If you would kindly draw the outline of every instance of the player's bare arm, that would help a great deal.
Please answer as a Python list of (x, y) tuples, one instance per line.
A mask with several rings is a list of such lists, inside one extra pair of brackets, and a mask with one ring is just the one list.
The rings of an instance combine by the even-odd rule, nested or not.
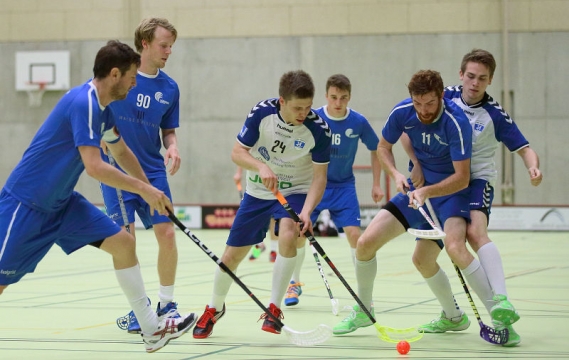
[(181, 156), (180, 158), (177, 142), (177, 138), (175, 129), (162, 129), (162, 136), (164, 148), (167, 150), (164, 156), (164, 165), (167, 166), (170, 162), (170, 167), (168, 171), (170, 175), (174, 175), (179, 169), (181, 164)]
[(378, 145), (377, 152), (378, 158), (382, 169), (395, 181), (396, 185), (397, 191), (405, 194), (408, 188), (407, 181), (406, 177), (402, 174), (396, 169), (395, 162), (393, 154), (393, 144), (390, 143), (383, 138), (381, 138)]
[(116, 143), (105, 143), (107, 148), (111, 153), (115, 160), (124, 171), (131, 176), (145, 182), (149, 184), (150, 183), (147, 178), (138, 160), (134, 154), (126, 144), (121, 137)]
[(400, 138), (403, 148), (413, 164), (413, 168), (411, 172), (410, 177), (412, 183), (415, 188), (419, 188), (423, 186), (425, 181), (423, 171), (422, 173), (422, 168), (417, 158), (411, 143), (409, 136), (405, 133), (403, 133)]
[(327, 179), (327, 174), (328, 164), (317, 164), (313, 163), (313, 178), (302, 210), (299, 217), (303, 225), (301, 229), (301, 234), (304, 234), (306, 230), (312, 229), (312, 225), (310, 216), (315, 207), (320, 203), (326, 187)]
[(79, 146), (78, 148), (87, 174), (97, 180), (110, 186), (121, 189), (141, 195), (145, 201), (149, 204), (152, 210), (156, 210), (161, 214), (167, 215), (166, 207), (173, 211), (171, 202), (163, 192), (157, 189), (141, 180), (125, 174), (116, 168), (103, 161), (101, 157), (99, 148), (92, 146)]
[(530, 177), (530, 181), (533, 186), (538, 186), (541, 182), (543, 177), (541, 172), (539, 168), (539, 158), (536, 152), (528, 146), (521, 149), (517, 152), (522, 158), (527, 169)]
[(245, 169), (256, 171), (258, 172), (263, 184), (269, 191), (273, 192), (277, 189), (278, 181), (278, 177), (269, 167), (269, 166), (256, 159), (250, 154), (249, 149), (238, 142), (236, 142), (232, 151), (231, 157), (233, 162), (239, 166)]
[(371, 159), (371, 164), (373, 180), (371, 193), (374, 203), (378, 203), (384, 197), (384, 193), (381, 187), (380, 181), (381, 175), (381, 166), (377, 155), (377, 151), (370, 151)]

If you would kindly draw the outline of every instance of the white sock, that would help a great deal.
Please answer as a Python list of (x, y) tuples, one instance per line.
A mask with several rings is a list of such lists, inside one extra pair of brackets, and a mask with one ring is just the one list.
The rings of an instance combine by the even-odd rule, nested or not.
[(270, 241), (271, 245), (270, 244), (271, 250), (272, 251), (274, 251), (278, 253), (278, 239), (276, 240), (271, 239)]
[(231, 285), (233, 283), (233, 279), (218, 266), (216, 269), (214, 277), (214, 285), (212, 297), (211, 302), (207, 305), (216, 309), (216, 311), (221, 311), (222, 308)]
[(174, 285), (166, 286), (160, 285), (159, 294), (158, 293), (159, 299), (159, 305), (161, 309), (165, 307), (168, 303), (173, 302), (174, 296)]
[(490, 314), (490, 310), (495, 303), (492, 299), (494, 295), (486, 274), (483, 268), (478, 260), (476, 258), (462, 271), (468, 283), (474, 291), (478, 296)]
[(357, 259), (355, 261), (355, 271), (357, 280), (358, 288), (358, 294), (363, 304), (367, 309), (371, 311), (371, 307), (373, 300), (373, 291), (374, 283), (377, 272), (377, 260), (375, 256), (371, 260), (367, 261), (361, 261)]
[(454, 297), (448, 276), (447, 275), (441, 267), (438, 272), (433, 276), (429, 278), (424, 278), (433, 293), (436, 297), (441, 305), (447, 319), (451, 319), (456, 317), (460, 317), (462, 313)]
[(495, 294), (499, 294), (507, 296), (505, 277), (501, 257), (497, 247), (492, 241), (480, 247), (477, 253), (480, 262), (485, 271), (491, 286)]
[(148, 301), (139, 265), (132, 266), (134, 267), (114, 271), (120, 286), (124, 293), (141, 327), (142, 332), (148, 334), (154, 333), (158, 327), (158, 318)]
[(280, 309), (285, 294), (296, 263), (296, 257), (287, 258), (279, 255), (276, 260), (274, 264), (272, 282), (272, 286), (271, 297), (270, 302), (274, 304)]
[(304, 243), (304, 246), (300, 248), (297, 248), (297, 252), (296, 261), (293, 274), (291, 280), (295, 281), (295, 283), (301, 282), (300, 281), (300, 274), (303, 263), (305, 258), (306, 248), (306, 243)]
[(355, 267), (356, 257), (356, 248), (351, 248), (350, 246), (351, 255), (351, 259), (354, 267)]

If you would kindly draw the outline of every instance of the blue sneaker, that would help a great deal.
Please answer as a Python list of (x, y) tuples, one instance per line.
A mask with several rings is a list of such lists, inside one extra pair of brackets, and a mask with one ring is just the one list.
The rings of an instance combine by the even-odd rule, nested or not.
[[(117, 318), (116, 323), (118, 327), (122, 330), (127, 330), (128, 333), (133, 334), (141, 334), (141, 328), (135, 315), (132, 309), (127, 315)], [(150, 299), (148, 299), (149, 306), (151, 303)]]
[(285, 306), (293, 306), (298, 304), (299, 302), (299, 297), (302, 293), (302, 289), (301, 286), (305, 284), (301, 283), (297, 283), (293, 280), (291, 280), (286, 293), (286, 298), (285, 296), (284, 302)]
[(173, 302), (170, 302), (164, 307), (162, 309), (159, 302), (157, 308), (156, 312), (160, 320), (165, 317), (172, 318), (180, 318), (181, 316), (178, 311), (177, 307), (177, 303)]
[(129, 318), (129, 323), (127, 331), (130, 334), (141, 334), (141, 328), (135, 315), (133, 311), (132, 311), (128, 314)]

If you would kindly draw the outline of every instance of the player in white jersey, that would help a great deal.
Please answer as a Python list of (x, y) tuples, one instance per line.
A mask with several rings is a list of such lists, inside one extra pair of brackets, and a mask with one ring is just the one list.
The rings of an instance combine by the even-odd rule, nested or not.
[[(112, 103), (109, 109), (112, 115), (123, 130), (123, 138), (138, 159), (145, 173), (152, 185), (161, 190), (172, 200), (171, 192), (168, 184), (166, 165), (170, 162), (169, 174), (174, 175), (180, 167), (180, 156), (178, 151), (176, 129), (179, 125), (179, 91), (177, 83), (162, 71), (172, 51), (172, 47), (177, 37), (177, 29), (165, 18), (148, 18), (142, 20), (134, 32), (135, 46), (141, 57), (141, 63), (137, 75), (137, 85), (128, 95), (124, 101)], [(158, 315), (178, 316), (177, 305), (174, 301), (174, 287), (178, 258), (174, 227), (168, 217), (152, 211), (147, 202), (139, 195), (128, 192), (122, 192), (123, 202), (122, 207), (116, 189), (101, 183), (101, 188), (107, 212), (112, 219), (123, 227), (128, 225), (128, 230), (136, 237), (134, 222), (136, 212), (143, 223), (146, 229), (153, 228), (158, 244), (158, 261), (157, 265), (159, 282), (158, 302), (156, 308)], [(128, 315), (118, 319), (117, 324), (130, 333), (137, 334), (142, 331), (132, 310)], [(161, 153), (161, 139), (165, 149), (164, 157)], [(103, 159), (109, 160), (103, 153)]]
[[(474, 49), (463, 57), (459, 74), (463, 85), (445, 88), (445, 97), (457, 104), (469, 119), (473, 130), (470, 187), (471, 191), (470, 202), (471, 223), (467, 226), (467, 239), (473, 250), (477, 253), (480, 263), (488, 278), (491, 288), (487, 289), (475, 290), (491, 316), (495, 327), (500, 330), (507, 326), (509, 333), (509, 339), (503, 346), (516, 346), (521, 340), (519, 336), (511, 325), (519, 319), (517, 312), (508, 299), (501, 257), (495, 244), (489, 239), (487, 229), (497, 176), (494, 157), (500, 142), (504, 143), (509, 150), (520, 155), (528, 171), (531, 184), (535, 186), (541, 184), (542, 174), (539, 168), (539, 159), (534, 150), (529, 147), (529, 143), (508, 114), (485, 90), (491, 84), (496, 66), (495, 60), (492, 54), (482, 49)], [(426, 332), (443, 332), (453, 329), (453, 325), (440, 318), (420, 327)], [(414, 186), (421, 187), (424, 180), (420, 167), (414, 167), (411, 176)], [(451, 299), (452, 293), (445, 275), (439, 277), (434, 286), (446, 289), (447, 297)], [(441, 270), (435, 262), (432, 271)]]
[[(472, 134), (472, 130), (462, 110), (449, 100), (443, 98), (443, 81), (438, 72), (431, 70), (422, 70), (413, 75), (408, 85), (409, 93), (411, 97), (399, 103), (391, 112), (382, 131), (382, 136), (377, 150), (382, 169), (393, 178), (399, 192), (377, 214), (358, 240), (356, 250), (356, 276), (358, 284), (358, 294), (363, 304), (374, 313), (372, 305), (374, 282), (378, 266), (376, 256), (377, 251), (388, 242), (410, 228), (428, 229), (429, 225), (419, 212), (411, 207), (416, 200), (421, 206), (427, 198), (440, 210), (439, 217), (446, 233), (447, 251), (451, 259), (462, 269), (467, 268), (474, 258), (465, 247), (466, 224), (469, 219), (469, 190), (467, 186), (469, 181)], [(409, 187), (408, 179), (396, 169), (392, 148), (404, 132), (409, 136), (413, 148), (425, 173), (426, 185), (407, 194)], [(370, 326), (372, 322), (357, 304), (350, 315), (334, 327), (333, 332), (339, 335), (352, 332), (361, 327)], [(413, 259), (428, 257), (435, 246), (438, 255), (440, 244), (430, 241), (416, 241)], [(457, 314), (463, 328), (467, 328), (470, 323), (464, 312)], [(477, 283), (485, 279), (475, 279)]]
[[(355, 262), (355, 252), (357, 241), (361, 234), (360, 210), (355, 185), (355, 178), (353, 172), (353, 166), (360, 140), (370, 152), (373, 181), (371, 191), (372, 200), (376, 203), (380, 201), (384, 195), (380, 185), (380, 179), (381, 169), (377, 155), (377, 147), (379, 140), (375, 132), (365, 117), (347, 106), (351, 98), (351, 82), (344, 74), (335, 74), (328, 78), (326, 84), (326, 105), (314, 111), (327, 122), (331, 129), (332, 133), (331, 155), (327, 175), (327, 186), (321, 201), (311, 215), (311, 219), (314, 224), (322, 210), (329, 210), (331, 219), (338, 228), (342, 228), (346, 235), (350, 246), (352, 262)], [(300, 273), (304, 258), (306, 239), (302, 237), (297, 245), (297, 262), (284, 302), (285, 306), (293, 306), (298, 304), (302, 291), (300, 279)]]
[[(226, 247), (221, 259), (231, 271), (235, 271), (252, 246), (262, 241), (265, 236), (271, 216), (280, 221), (279, 232), (279, 254), (274, 265), (272, 289), (268, 308), (275, 317), (283, 318), (280, 307), (296, 262), (296, 238), (312, 226), (310, 214), (319, 202), (326, 186), (326, 172), (330, 157), (330, 130), (327, 124), (311, 110), (315, 90), (311, 77), (303, 70), (286, 72), (281, 78), (279, 85), (279, 98), (265, 100), (255, 105), (249, 114), (233, 148), (232, 159), (237, 165), (247, 170), (247, 184), (246, 191), (231, 228)], [(225, 314), (225, 299), (233, 280), (217, 266), (215, 274), (212, 297), (193, 331), (194, 338), (204, 339), (211, 335), (214, 324)], [(283, 194), (292, 208), (297, 212), (302, 223), (301, 230), (274, 196), (276, 189)], [(281, 328), (264, 312), (262, 330), (280, 335)]]
[[(69, 254), (89, 244), (111, 254), (118, 281), (142, 327), (142, 338), (148, 352), (154, 352), (189, 330), (196, 320), (195, 314), (174, 319), (167, 317), (160, 319), (149, 306), (136, 254), (134, 237), (120, 227), (74, 189), (83, 171), (100, 182), (138, 194), (162, 215), (172, 208), (171, 202), (162, 191), (150, 185), (139, 163), (120, 135), (120, 126), (103, 111), (113, 100), (122, 100), (136, 83), (136, 71), (141, 57), (127, 45), (116, 41), (109, 41), (97, 54), (93, 70), (94, 79), (67, 92), (58, 103), (38, 131), (21, 160), (9, 177), (0, 195), (0, 288), (0, 295), (8, 285), (18, 282), (25, 275), (34, 271), (37, 265), (55, 243)], [(130, 176), (103, 162), (100, 155), (99, 145), (103, 139), (115, 156), (117, 161)]]

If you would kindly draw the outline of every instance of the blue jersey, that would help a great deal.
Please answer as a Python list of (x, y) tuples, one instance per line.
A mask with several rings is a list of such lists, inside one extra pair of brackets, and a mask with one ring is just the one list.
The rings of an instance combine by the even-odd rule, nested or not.
[(163, 72), (159, 70), (157, 74), (153, 76), (138, 72), (136, 79), (137, 84), (129, 93), (125, 100), (112, 102), (108, 107), (112, 117), (116, 119), (117, 126), (126, 143), (136, 156), (148, 178), (166, 177), (166, 169), (163, 156), (160, 152), (161, 148), (160, 129), (173, 129), (179, 127), (179, 99), (180, 95), (178, 86), (175, 81)]
[(379, 140), (375, 132), (365, 117), (352, 109), (348, 108), (347, 113), (343, 118), (335, 118), (330, 116), (327, 112), (327, 107), (324, 106), (314, 111), (329, 124), (332, 133), (332, 137), (330, 157), (330, 161), (327, 172), (327, 188), (331, 188), (348, 186), (355, 183), (355, 178), (353, 172), (353, 165), (357, 151), (360, 139), (370, 151), (376, 151)]
[(395, 106), (388, 118), (382, 131), (382, 136), (391, 144), (395, 144), (403, 132), (409, 136), (415, 153), (422, 168), (426, 183), (433, 184), (441, 181), (454, 173), (453, 161), (462, 161), (470, 158), (472, 151), (472, 129), (467, 118), (462, 110), (450, 100), (443, 98), (443, 105), (440, 116), (432, 123), (427, 125), (420, 122), (414, 109), (412, 99), (408, 98)]
[(451, 100), (462, 109), (469, 120), (473, 131), (472, 136), (472, 144), (471, 180), (478, 179), (483, 179), (489, 182), (492, 186), (496, 183), (497, 177), (497, 172), (494, 157), (500, 141), (511, 151), (515, 152), (530, 145), (512, 119), (504, 109), (490, 96), (486, 93), (479, 103), (471, 105), (466, 104), (461, 97), (462, 91), (462, 86), (454, 86), (445, 88), (445, 97)]
[[(278, 99), (268, 99), (257, 104), (250, 112), (241, 131), (237, 137), (239, 143), (248, 148), (253, 157), (268, 165), (278, 178), (280, 191), (285, 196), (292, 194), (307, 194), (313, 178), (313, 171), (312, 164), (328, 164), (330, 159), (330, 151), (331, 133), (327, 123), (311, 110), (303, 124), (296, 126), (286, 123), (279, 114), (280, 105)], [(259, 199), (274, 200), (274, 196), (262, 183), (257, 171), (248, 170), (246, 193)]]
[(99, 148), (101, 139), (104, 132), (113, 128), (114, 124), (113, 120), (101, 115), (104, 109), (99, 103), (97, 91), (91, 81), (72, 89), (64, 95), (41, 126), (32, 141), (22, 158), (9, 177), (4, 187), (12, 196), (28, 206), (41, 211), (49, 212), (59, 210), (65, 206), (70, 198), (81, 174), (85, 170), (78, 148), (80, 146), (93, 146)]

